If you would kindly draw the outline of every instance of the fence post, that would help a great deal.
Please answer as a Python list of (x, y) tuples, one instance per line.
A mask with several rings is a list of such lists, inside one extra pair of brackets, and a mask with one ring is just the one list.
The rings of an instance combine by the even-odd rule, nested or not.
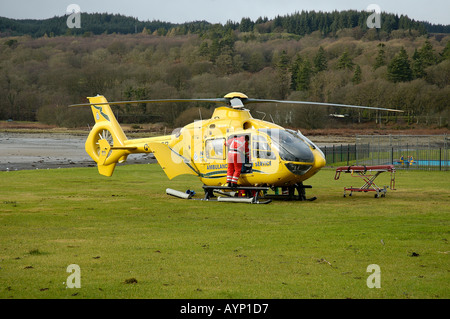
[(349, 164), (349, 157), (350, 151), (349, 153), (350, 144), (348, 144), (347, 147), (347, 167)]
[(443, 170), (442, 169), (442, 149), (440, 146), (439, 151), (439, 171)]
[(391, 147), (391, 164), (394, 165), (394, 149), (395, 148)]
[(333, 143), (332, 150), (333, 156), (332, 157), (332, 161), (334, 165), (335, 162), (335, 146)]

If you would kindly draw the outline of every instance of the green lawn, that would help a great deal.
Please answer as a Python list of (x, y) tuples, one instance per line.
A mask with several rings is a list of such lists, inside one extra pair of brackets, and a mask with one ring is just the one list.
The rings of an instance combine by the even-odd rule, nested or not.
[[(450, 172), (397, 171), (396, 191), (389, 190), (385, 198), (375, 199), (372, 193), (357, 193), (350, 197), (343, 198), (343, 186), (361, 186), (361, 180), (342, 173), (340, 180), (334, 181), (334, 170), (324, 169), (309, 181), (313, 188), (307, 190), (307, 197), (318, 196), (314, 202), (273, 202), (267, 205), (256, 205), (182, 200), (164, 194), (167, 187), (179, 190), (194, 189), (202, 197), (201, 183), (194, 177), (179, 177), (170, 182), (157, 164), (120, 166), (111, 178), (100, 176), (94, 168), (0, 172), (0, 298), (401, 298), (437, 298), (446, 299), (450, 297), (449, 221), (450, 205)], [(81, 288), (66, 288), (67, 266), (78, 264), (81, 271)], [(367, 288), (367, 278), (372, 274), (366, 271), (370, 264), (379, 264), (381, 288)], [(376, 180), (389, 185), (388, 173)]]

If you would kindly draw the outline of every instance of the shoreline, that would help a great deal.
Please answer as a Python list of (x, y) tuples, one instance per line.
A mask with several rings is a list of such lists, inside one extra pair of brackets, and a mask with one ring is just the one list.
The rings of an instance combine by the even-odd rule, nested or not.
[[(96, 167), (96, 163), (88, 156), (84, 148), (86, 136), (58, 133), (20, 133), (0, 132), (0, 171), (12, 171), (42, 169), (51, 169), (81, 167)], [(131, 154), (125, 163), (117, 165), (137, 164), (157, 163), (152, 154)]]

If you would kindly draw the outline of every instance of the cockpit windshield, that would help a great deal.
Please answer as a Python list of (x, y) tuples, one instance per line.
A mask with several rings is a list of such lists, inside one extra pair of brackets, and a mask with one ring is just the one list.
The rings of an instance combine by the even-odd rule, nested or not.
[(275, 148), (277, 149), (281, 158), (286, 161), (301, 162), (311, 163), (314, 162), (314, 156), (310, 148), (306, 142), (296, 134), (289, 131), (284, 130), (280, 129), (260, 129), (259, 131), (264, 133), (268, 135), (271, 139)]
[(325, 156), (321, 149), (305, 136), (299, 131), (295, 131), (287, 129), (287, 131), (292, 133), (293, 134), (297, 136), (303, 140), (313, 149), (318, 151), (322, 156), (323, 157), (325, 158)]

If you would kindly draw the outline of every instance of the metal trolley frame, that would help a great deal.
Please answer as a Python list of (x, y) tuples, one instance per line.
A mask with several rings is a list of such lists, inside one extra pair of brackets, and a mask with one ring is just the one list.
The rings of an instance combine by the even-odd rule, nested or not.
[[(350, 195), (351, 197), (353, 192), (375, 192), (374, 198), (382, 197), (386, 197), (387, 189), (395, 190), (395, 167), (392, 165), (387, 165), (367, 166), (364, 165), (360, 166), (345, 166), (336, 168), (335, 180), (339, 180), (341, 172), (350, 173), (352, 177), (357, 177), (361, 178), (366, 183), (361, 187), (344, 187), (344, 197), (346, 197), (346, 192), (350, 191), (349, 197)], [(390, 172), (390, 185), (381, 187), (375, 184), (375, 180), (382, 172)]]

